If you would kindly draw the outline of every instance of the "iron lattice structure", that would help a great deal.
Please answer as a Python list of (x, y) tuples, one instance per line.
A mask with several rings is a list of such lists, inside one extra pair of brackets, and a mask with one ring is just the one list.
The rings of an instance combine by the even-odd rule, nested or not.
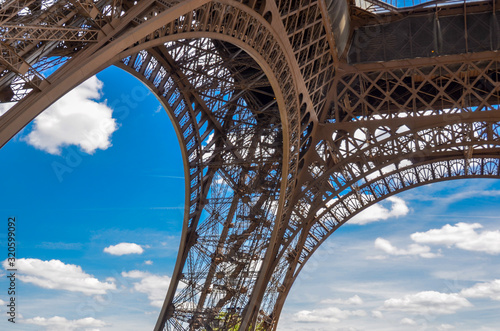
[(0, 118), (0, 147), (35, 117), (78, 84), (112, 64), (131, 73), (151, 89), (167, 111), (179, 136), (186, 176), (186, 203), (184, 225), (176, 267), (155, 330), (229, 330), (233, 328), (274, 330), (288, 292), (305, 263), (326, 238), (358, 212), (389, 196), (423, 184), (459, 178), (500, 177), (500, 61), (499, 1), (418, 1), (413, 7), (398, 8), (396, 2), (376, 0), (26, 0), (4, 0), (0, 6), (0, 102), (18, 102)]

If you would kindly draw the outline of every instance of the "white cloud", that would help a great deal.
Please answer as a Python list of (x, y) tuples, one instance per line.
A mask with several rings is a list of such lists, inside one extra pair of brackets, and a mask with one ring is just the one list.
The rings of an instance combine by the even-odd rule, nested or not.
[(392, 298), (385, 301), (383, 307), (387, 310), (403, 311), (406, 312), (420, 314), (452, 314), (462, 308), (471, 307), (472, 305), (469, 301), (458, 294), (454, 293), (449, 294), (432, 291), (425, 291), (415, 294), (407, 295), (400, 299)]
[(377, 310), (373, 310), (371, 315), (373, 315), (371, 316), (378, 319), (382, 319), (383, 317), (383, 316), (382, 312)]
[(450, 330), (455, 328), (455, 326), (448, 324), (442, 324), (437, 328), (439, 331)]
[(10, 102), (6, 103), (0, 103), (0, 116), (1, 116), (5, 113), (12, 107), (17, 103), (14, 102)]
[(149, 260), (147, 260), (143, 262), (147, 265), (152, 265), (153, 263), (153, 261)]
[[(64, 290), (83, 293), (87, 295), (93, 295), (106, 294), (107, 291), (116, 289), (116, 285), (113, 283), (99, 281), (98, 279), (84, 272), (80, 266), (70, 264), (66, 264), (58, 260), (43, 261), (38, 259), (28, 259), (22, 258), (16, 260), (18, 272), (18, 279), (27, 283), (31, 283), (43, 288), (60, 290)], [(7, 261), (3, 261), (3, 265), (6, 270), (8, 268)]]
[(413, 319), (407, 318), (403, 318), (400, 322), (400, 324), (407, 325), (416, 325), (416, 323)]
[(349, 298), (345, 300), (339, 299), (326, 299), (319, 302), (322, 304), (331, 304), (350, 305), (359, 305), (363, 304), (363, 300), (357, 295), (353, 295), (355, 296)]
[[(375, 248), (379, 249), (383, 251), (388, 254), (398, 256), (413, 255), (417, 255), (424, 258), (433, 258), (439, 256), (438, 254), (430, 252), (430, 247), (426, 246), (422, 246), (417, 244), (410, 244), (407, 249), (400, 249), (392, 245), (388, 240), (381, 238), (377, 238), (374, 244)], [(377, 259), (382, 257), (374, 257)]]
[(147, 272), (143, 272), (138, 270), (134, 270), (129, 272), (122, 272), (122, 276), (135, 279), (140, 279), (139, 282), (134, 283), (134, 289), (139, 292), (147, 294), (149, 300), (151, 305), (157, 307), (161, 308), (171, 280), (171, 278), (167, 276), (161, 276), (152, 274)]
[(145, 251), (143, 249), (140, 245), (133, 243), (118, 243), (120, 244), (110, 246), (105, 248), (104, 249), (103, 251), (112, 255), (118, 255), (118, 256), (130, 254), (141, 254)]
[(118, 127), (112, 116), (112, 109), (107, 106), (105, 102), (98, 102), (94, 100), (102, 97), (101, 90), (104, 84), (94, 76), (89, 79), (68, 93), (35, 118), (33, 130), (25, 138), (28, 144), (52, 154), (60, 155), (62, 146), (75, 145), (90, 155), (98, 149), (105, 150), (111, 146), (110, 138), (112, 134)]
[(356, 224), (363, 225), (369, 223), (388, 219), (394, 217), (398, 217), (407, 215), (409, 211), (405, 201), (403, 199), (396, 197), (390, 197), (385, 200), (391, 202), (390, 210), (378, 203), (364, 210), (358, 214), (348, 221), (349, 224)]
[(450, 247), (455, 246), (461, 249), (471, 251), (485, 252), (489, 254), (500, 254), (500, 231), (483, 231), (479, 233), (475, 230), (482, 228), (482, 225), (478, 223), (469, 224), (460, 222), (453, 226), (448, 224), (439, 229), (432, 229), (426, 232), (418, 232), (411, 235), (411, 237), (415, 242), (428, 244), (443, 245)]
[[(476, 198), (484, 196), (489, 197), (495, 197), (500, 196), (500, 191), (498, 190), (481, 189), (481, 190), (474, 189), (470, 186), (465, 189), (461, 189), (456, 191), (456, 193), (442, 197), (433, 197), (431, 196), (423, 197), (423, 199), (435, 200), (439, 201), (441, 206), (446, 206), (452, 203), (456, 203), (460, 201), (472, 198)], [(473, 188), (477, 188), (476, 184)]]
[(45, 330), (50, 331), (99, 331), (101, 327), (104, 327), (108, 324), (103, 321), (95, 319), (91, 317), (84, 318), (76, 320), (68, 320), (63, 317), (55, 316), (50, 318), (38, 317), (28, 319), (24, 321), (26, 323), (45, 327)]
[(478, 298), (489, 298), (495, 300), (500, 300), (500, 279), (497, 279), (490, 282), (479, 283), (469, 288), (461, 290), (461, 294), (465, 297)]
[(342, 310), (335, 307), (331, 307), (327, 308), (317, 309), (311, 311), (307, 310), (302, 310), (293, 315), (296, 322), (320, 322), (337, 323), (341, 320), (346, 319), (352, 316), (366, 316), (366, 312), (363, 310)]

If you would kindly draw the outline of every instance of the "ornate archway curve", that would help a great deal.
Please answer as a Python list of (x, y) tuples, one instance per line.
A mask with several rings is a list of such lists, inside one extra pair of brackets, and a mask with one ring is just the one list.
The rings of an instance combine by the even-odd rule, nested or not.
[[(195, 107), (200, 114), (200, 110), (207, 106), (203, 104), (206, 99), (202, 98), (183, 103), (186, 111), (179, 110), (171, 103), (179, 105), (178, 98), (185, 100), (196, 97), (190, 92), (196, 89), (193, 85), (189, 86), (188, 80), (182, 71), (185, 64), (179, 63), (173, 66), (174, 59), (167, 54), (160, 54), (166, 41), (162, 40), (158, 47), (150, 47), (148, 51), (144, 51), (128, 56), (118, 66), (126, 70), (138, 78), (152, 90), (168, 111), (177, 129), (184, 155), (186, 174), (186, 184), (187, 192), (185, 228), (182, 238), (175, 272), (172, 284), (178, 284), (182, 269), (186, 259), (185, 254), (192, 244), (189, 239), (190, 233), (188, 227), (197, 222), (190, 219), (193, 210), (204, 208), (203, 200), (208, 192), (202, 192), (202, 188), (213, 187), (209, 180), (204, 180), (209, 174), (203, 169), (208, 166), (197, 166), (194, 162), (205, 159), (202, 150), (210, 151), (212, 144), (202, 146), (203, 139), (198, 138), (202, 136), (206, 137), (209, 130), (216, 131), (223, 125), (210, 117), (210, 111), (206, 111), (201, 117), (197, 115)], [(168, 308), (175, 293), (176, 286), (170, 288), (162, 314), (168, 314)], [(225, 91), (220, 81), (216, 88), (218, 98), (226, 100), (229, 105), (232, 101), (230, 95), (227, 99), (221, 96)], [(189, 141), (194, 133), (194, 137), (198, 137), (195, 143), (198, 147), (189, 151), (184, 147), (190, 145)], [(205, 41), (199, 38), (195, 48), (200, 48), (202, 43), (211, 43), (215, 40), (204, 39)], [(166, 81), (169, 85), (169, 89), (158, 83)], [(201, 132), (206, 122), (210, 122), (207, 127), (207, 131)], [(199, 95), (209, 93), (200, 87)], [(189, 115), (191, 119), (183, 121), (184, 113)], [(230, 67), (230, 60), (224, 61), (224, 65)], [(253, 91), (257, 88), (249, 84), (248, 88)], [(174, 48), (171, 42), (168, 47), (171, 52)], [(262, 84), (262, 79), (255, 81), (256, 85)], [(197, 68), (201, 72), (211, 68)], [(194, 181), (193, 176), (199, 177), (198, 181)], [(161, 323), (166, 322), (160, 316)], [(212, 140), (218, 138), (216, 133)], [(225, 127), (226, 132), (231, 127)], [(168, 76), (175, 77), (171, 80)], [(194, 103), (192, 108), (190, 102)], [(198, 231), (199, 236), (203, 235)], [(271, 125), (275, 121), (270, 121)]]
[[(170, 43), (185, 39), (190, 40), (217, 40), (227, 42), (238, 47), (252, 57), (269, 80), (270, 85), (273, 87), (281, 118), (283, 136), (291, 136), (289, 127), (290, 117), (290, 110), (285, 111), (290, 104), (290, 98), (287, 103), (280, 88), (280, 84), (273, 73), (273, 68), (267, 63), (263, 57), (247, 44), (241, 40), (230, 36), (224, 35), (214, 32), (184, 32), (171, 36), (167, 36), (147, 42), (126, 50), (113, 57), (106, 65), (115, 65), (125, 70), (138, 79), (150, 89), (151, 89), (166, 109), (174, 125), (179, 142), (182, 148), (188, 144), (182, 132), (181, 126), (179, 125), (180, 119), (176, 118), (173, 111), (165, 100), (163, 91), (159, 91), (158, 86), (160, 82), (154, 82), (155, 75), (147, 77), (146, 68), (150, 62), (146, 61), (142, 66), (134, 68), (132, 63), (123, 64), (123, 61), (130, 57), (135, 60), (138, 54), (148, 49), (152, 49)], [(289, 159), (290, 141), (283, 139), (283, 146), (284, 160)], [(183, 151), (183, 157), (185, 161), (185, 169), (188, 169), (188, 161), (190, 158), (185, 148)], [(191, 116), (192, 124), (198, 124), (195, 116)], [(284, 174), (288, 165), (284, 161), (283, 166)], [(201, 142), (199, 139), (196, 145), (201, 146)], [(188, 178), (189, 171), (186, 170), (186, 178)], [(156, 59), (153, 55), (151, 58)], [(162, 69), (166, 68), (162, 65)]]
[[(389, 187), (386, 181), (409, 174), (413, 175), (415, 179), (419, 177), (418, 173), (426, 172), (429, 176), (429, 178), (399, 187), (375, 197), (375, 193), (370, 197), (363, 192), (355, 193), (339, 202), (344, 205), (340, 207), (344, 212), (345, 218), (341, 219), (336, 218), (331, 215), (325, 215), (329, 212), (324, 213), (322, 218), (312, 224), (308, 231), (306, 250), (298, 251), (295, 256), (300, 255), (301, 263), (290, 264), (293, 271), (292, 275), (287, 275), (283, 290), (280, 295), (275, 306), (278, 309), (273, 313), (279, 316), (284, 302), (297, 278), (307, 262), (321, 245), (338, 229), (363, 210), (390, 197), (412, 189), (434, 183), (453, 180), (486, 178), (489, 179), (500, 179), (500, 155), (496, 154), (485, 155), (468, 160), (457, 158), (444, 158), (436, 160), (419, 163), (387, 174), (383, 178), (379, 177), (370, 182), (368, 182), (364, 188), (359, 187), (361, 191), (371, 185), (378, 184), (382, 187)], [(446, 174), (442, 172), (438, 174), (432, 170), (437, 167), (444, 167), (451, 164), (455, 165), (455, 172)], [(333, 226), (328, 230), (324, 226), (327, 221)], [(359, 193), (363, 195), (364, 199), (359, 197)], [(360, 199), (364, 200), (364, 204), (360, 203)]]
[[(382, 177), (375, 178), (359, 188), (358, 192), (354, 191), (346, 196), (341, 202), (332, 204), (330, 209), (319, 216), (319, 220), (335, 219), (335, 225), (325, 233), (318, 229), (322, 226), (318, 223), (314, 223), (309, 230), (311, 234), (315, 235), (321, 241), (308, 247), (314, 249), (303, 255), (304, 264), (318, 247), (322, 243), (341, 226), (346, 223), (353, 217), (367, 208), (396, 194), (433, 183), (451, 180), (474, 178), (487, 178), (500, 179), (500, 156), (496, 154), (487, 154), (467, 160), (463, 158), (450, 157), (417, 163), (386, 174)], [(338, 214), (344, 214), (343, 218), (332, 216), (336, 208), (343, 210)], [(320, 231), (315, 232), (316, 228)]]
[[(309, 187), (303, 187), (303, 191), (294, 202), (289, 229), (275, 261), (273, 277), (270, 285), (282, 290), (272, 300), (277, 303), (269, 306), (269, 313), (276, 320), (294, 280), (311, 255), (337, 227), (345, 223), (351, 216), (388, 196), (387, 194), (376, 194), (377, 190), (370, 187), (377, 180), (392, 194), (391, 174), (402, 176), (407, 169), (425, 164), (440, 165), (438, 161), (453, 158), (471, 160), (477, 157), (486, 158), (490, 157), (497, 158), (500, 151), (500, 111), (480, 111), (462, 116), (462, 122), (448, 122), (448, 114), (424, 117), (421, 121), (415, 120), (411, 129), (397, 132), (402, 124), (394, 121), (390, 133), (382, 135), (377, 141), (365, 144), (361, 148), (348, 150), (344, 158), (335, 159), (331, 154), (332, 149), (340, 154), (341, 148), (334, 149), (331, 144), (333, 138), (325, 144), (321, 142), (317, 144), (317, 162), (313, 159), (309, 166), (316, 169), (308, 169), (312, 176)], [(372, 132), (388, 121), (371, 120), (357, 122), (356, 130), (362, 130), (368, 126)], [(368, 197), (377, 197), (373, 203)], [(347, 134), (344, 142), (352, 138)], [(329, 150), (323, 149), (329, 143)], [(330, 164), (330, 168), (326, 168), (324, 164)], [(328, 130), (331, 137), (332, 131)]]

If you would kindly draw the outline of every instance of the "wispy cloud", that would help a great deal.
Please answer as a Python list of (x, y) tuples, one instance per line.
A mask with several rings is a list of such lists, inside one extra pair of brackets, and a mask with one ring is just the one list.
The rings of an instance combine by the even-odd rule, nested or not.
[(454, 246), (461, 249), (470, 251), (485, 252), (489, 254), (500, 254), (500, 231), (487, 231), (477, 232), (476, 229), (481, 229), (482, 225), (478, 223), (461, 223), (463, 222), (452, 225), (448, 224), (439, 229), (434, 229), (424, 232), (418, 232), (411, 235), (412, 240), (418, 243), (422, 243), (436, 245), (443, 245), (449, 247)]
[[(412, 200), (425, 201), (433, 201), (438, 203), (439, 209), (447, 208), (451, 204), (470, 199), (475, 199), (479, 197), (496, 197), (500, 196), (500, 190), (496, 189), (491, 189), (491, 182), (485, 181), (480, 182), (476, 179), (468, 179), (470, 180), (465, 180), (445, 182), (441, 183), (435, 188), (431, 184), (416, 191), (416, 194), (410, 191), (406, 196), (410, 196)], [(432, 195), (428, 193), (432, 191)]]
[(54, 242), (42, 242), (41, 244), (37, 246), (37, 247), (45, 249), (64, 250), (78, 250), (82, 249), (83, 244), (81, 243), (74, 243)]
[[(389, 240), (378, 238), (375, 241), (374, 246), (387, 254), (395, 256), (416, 255), (425, 258), (432, 258), (441, 256), (440, 252), (436, 253), (431, 253), (431, 247), (419, 244), (441, 245), (449, 247), (456, 247), (464, 250), (480, 252), (485, 252), (493, 255), (500, 254), (500, 231), (486, 231), (478, 232), (475, 230), (483, 227), (478, 223), (468, 224), (470, 223), (458, 223), (455, 225), (448, 224), (439, 229), (434, 229), (424, 232), (417, 232), (410, 235), (410, 237), (415, 243), (409, 244), (407, 249), (401, 249), (392, 245)], [(378, 255), (367, 257), (370, 259), (382, 259), (386, 257)]]
[(338, 308), (334, 307), (330, 307), (326, 308), (311, 310), (304, 310), (297, 312), (294, 316), (294, 320), (297, 322), (320, 322), (337, 323), (343, 320), (353, 316), (366, 316), (366, 312), (363, 310), (342, 310)]
[(75, 331), (79, 330), (86, 331), (99, 331), (99, 328), (107, 326), (108, 324), (101, 320), (95, 319), (91, 317), (84, 318), (76, 320), (69, 320), (63, 317), (55, 316), (50, 318), (38, 317), (33, 318), (24, 320), (24, 323), (40, 326), (44, 327), (46, 331)]
[[(381, 238), (377, 238), (374, 244), (375, 248), (379, 249), (390, 255), (398, 256), (402, 256), (415, 255), (425, 258), (434, 258), (440, 255), (436, 253), (432, 253), (430, 247), (416, 244), (410, 244), (407, 249), (400, 249), (392, 245), (388, 240)], [(372, 257), (372, 259), (384, 258), (377, 255), (377, 257)]]
[(452, 314), (460, 309), (473, 306), (467, 299), (466, 299), (456, 293), (442, 293), (434, 291), (424, 291), (414, 294), (406, 295), (401, 298), (392, 298), (385, 301), (383, 307), (386, 310), (391, 310), (400, 311), (418, 314), (429, 314), (433, 315), (446, 314)]
[(319, 302), (322, 304), (330, 304), (349, 305), (359, 305), (363, 304), (363, 300), (357, 295), (355, 295), (345, 300), (341, 299), (326, 299)]
[(400, 324), (407, 325), (414, 325), (418, 324), (412, 319), (408, 318), (403, 318), (400, 322)]
[(461, 190), (457, 193), (451, 194), (449, 196), (437, 198), (439, 201), (447, 204), (452, 203), (471, 198), (483, 197), (493, 197), (500, 196), (500, 190), (477, 190), (471, 189), (473, 190)]
[(461, 294), (465, 297), (474, 298), (489, 298), (493, 300), (500, 300), (500, 279), (495, 279), (495, 280), (488, 282), (479, 283), (469, 288), (461, 290)]
[(138, 292), (145, 293), (148, 297), (152, 306), (161, 308), (171, 280), (171, 278), (167, 276), (162, 276), (149, 273), (137, 270), (133, 270), (128, 272), (122, 272), (122, 276), (125, 277), (135, 279), (140, 281), (134, 283), (134, 289)]

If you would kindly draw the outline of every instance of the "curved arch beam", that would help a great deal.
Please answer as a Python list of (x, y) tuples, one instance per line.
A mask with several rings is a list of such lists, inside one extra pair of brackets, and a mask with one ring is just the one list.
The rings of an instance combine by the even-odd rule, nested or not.
[[(389, 197), (414, 188), (432, 183), (453, 180), (471, 178), (489, 178), (500, 179), (500, 156), (497, 148), (495, 153), (490, 154), (468, 160), (451, 158), (436, 160), (403, 168), (367, 183), (367, 186), (360, 188), (360, 193), (345, 198), (341, 206), (343, 218), (329, 211), (319, 218), (308, 230), (305, 249), (299, 250), (300, 262), (295, 264), (293, 275), (287, 279), (286, 288), (280, 297), (276, 306), (279, 310), (275, 312), (278, 316), (285, 300), (293, 284), (307, 262), (313, 254), (337, 229), (363, 210)], [(380, 189), (376, 192), (365, 188), (374, 186)], [(401, 180), (401, 177), (406, 178), (407, 181)], [(435, 171), (437, 167), (439, 171)]]
[[(252, 96), (259, 95), (259, 89), (266, 93), (270, 84), (262, 73), (257, 74), (253, 83), (240, 75), (257, 73), (261, 69), (256, 63), (251, 67), (252, 59), (237, 50), (235, 54), (220, 55), (226, 50), (215, 48), (216, 42), (208, 39), (200, 39), (192, 41), (171, 42), (125, 58), (122, 66), (146, 83), (166, 104), (180, 131), (182, 145), (190, 146), (190, 140), (196, 137), (198, 147), (187, 150), (189, 188), (188, 212), (179, 253), (176, 268), (157, 329), (162, 329), (164, 324), (181, 326), (183, 321), (191, 325), (215, 319), (217, 313), (206, 308), (219, 309), (223, 306), (205, 306), (205, 301), (214, 301), (213, 296), (222, 292), (212, 286), (222, 283), (225, 277), (215, 280), (215, 276), (224, 272), (228, 267), (222, 269), (211, 261), (216, 254), (222, 260), (226, 250), (235, 249), (234, 253), (227, 255), (244, 254), (237, 249), (245, 241), (230, 243), (242, 234), (227, 227), (220, 233), (212, 232), (206, 233), (207, 227), (221, 223), (239, 226), (234, 214), (238, 209), (241, 217), (250, 217), (255, 206), (247, 211), (250, 193), (242, 191), (237, 184), (244, 176), (248, 186), (269, 172), (269, 165), (279, 165), (282, 149), (275, 149), (279, 157), (267, 156), (268, 161), (260, 161), (256, 152), (243, 157), (243, 153), (248, 153), (247, 137), (253, 137), (254, 150), (264, 150), (264, 146), (257, 147), (261, 136), (270, 137), (281, 133), (272, 128), (279, 124), (279, 113), (272, 114), (274, 99), (268, 96), (269, 104), (252, 104), (252, 100), (258, 103), (264, 99), (255, 100)], [(241, 123), (234, 116), (242, 117), (245, 109), (237, 109), (247, 104), (248, 117), (242, 118), (247, 127), (261, 116), (259, 108), (268, 109), (264, 118), (270, 130), (261, 124), (242, 134), (237, 130)], [(262, 222), (261, 226), (245, 230), (246, 236), (258, 231), (262, 240), (268, 240), (271, 232), (273, 219), (268, 222)], [(240, 273), (232, 273), (232, 282), (242, 283), (237, 289), (242, 297), (251, 290), (252, 283), (243, 286), (245, 279), (236, 280)], [(261, 256), (266, 246), (253, 238), (246, 246), (254, 246), (251, 254)], [(257, 205), (262, 207), (267, 198), (256, 186), (251, 194), (252, 199), (260, 200)], [(191, 56), (195, 59), (206, 57), (205, 63), (181, 55), (193, 48), (198, 51)], [(229, 188), (234, 192), (234, 198), (219, 193)], [(219, 237), (219, 244), (213, 246), (210, 242), (215, 234)], [(278, 182), (271, 184), (275, 189), (279, 188), (279, 172), (276, 172)], [(226, 292), (226, 302), (236, 293)], [(200, 217), (203, 209), (209, 213), (208, 217)], [(245, 167), (250, 163), (254, 164), (250, 173)], [(237, 139), (236, 132), (246, 139)], [(229, 157), (234, 158), (233, 162), (224, 161)], [(193, 262), (198, 267), (193, 274)], [(194, 292), (199, 293), (199, 297), (192, 297)], [(244, 272), (257, 272), (253, 268)], [(182, 98), (185, 102), (177, 102), (178, 98)], [(261, 163), (262, 171), (256, 168)], [(226, 120), (230, 114), (232, 121)], [(207, 105), (216, 103), (217, 107)], [(226, 75), (220, 75), (225, 69)], [(211, 72), (219, 72), (215, 76)]]
[[(279, 263), (287, 266), (286, 275), (282, 275), (282, 291), (277, 299), (276, 308), (280, 310), (293, 283), (307, 261), (317, 249), (335, 230), (346, 222), (354, 215), (389, 196), (411, 188), (429, 183), (456, 178), (488, 177), (499, 178), (500, 132), (500, 110), (493, 113), (478, 112), (459, 124), (446, 124), (436, 119), (430, 119), (427, 124), (412, 131), (391, 135), (377, 144), (368, 145), (334, 167), (333, 171), (326, 172), (326, 176), (316, 179), (315, 183), (323, 183), (322, 187), (316, 186), (315, 190), (306, 194), (299, 200), (292, 216), (298, 220), (296, 229), (288, 238), (289, 246), (283, 246)], [(360, 162), (360, 155), (371, 155), (380, 163), (367, 167), (368, 162)], [(418, 148), (418, 141), (425, 142), (425, 147)], [(402, 139), (407, 135), (411, 135), (410, 139)], [(389, 153), (395, 149), (398, 153)], [(391, 145), (389, 149), (382, 147)], [(302, 218), (301, 213), (307, 213)], [(279, 316), (279, 310), (274, 313)]]

